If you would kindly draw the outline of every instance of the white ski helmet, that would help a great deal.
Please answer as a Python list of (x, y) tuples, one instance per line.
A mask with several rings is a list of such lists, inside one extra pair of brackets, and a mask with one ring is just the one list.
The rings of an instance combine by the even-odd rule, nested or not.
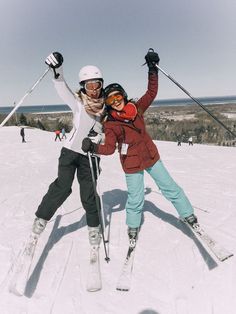
[(98, 79), (103, 80), (103, 77), (101, 72), (99, 68), (95, 66), (91, 65), (87, 65), (87, 66), (82, 67), (80, 71), (79, 72), (79, 81), (80, 83), (87, 80), (94, 79)]

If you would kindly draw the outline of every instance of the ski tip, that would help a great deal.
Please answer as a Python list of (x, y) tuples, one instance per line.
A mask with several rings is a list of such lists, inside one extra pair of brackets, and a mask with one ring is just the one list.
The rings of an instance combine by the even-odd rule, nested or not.
[(9, 292), (15, 295), (15, 296), (22, 297), (24, 295), (24, 291), (19, 291), (14, 287), (9, 287)]
[(231, 254), (227, 256), (220, 259), (221, 261), (222, 262), (228, 259), (229, 259), (229, 258), (234, 256), (234, 254)]
[(125, 292), (129, 291), (129, 288), (127, 287), (117, 287), (116, 290), (119, 291)]
[(90, 292), (96, 292), (101, 290), (102, 288), (103, 287), (99, 287), (95, 288), (87, 288), (87, 291)]

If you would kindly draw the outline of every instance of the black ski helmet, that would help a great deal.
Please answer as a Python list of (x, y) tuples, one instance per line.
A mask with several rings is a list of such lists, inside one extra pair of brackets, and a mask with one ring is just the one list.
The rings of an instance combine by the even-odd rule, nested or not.
[(123, 95), (125, 100), (127, 101), (128, 97), (128, 96), (124, 89), (120, 84), (116, 83), (112, 83), (105, 87), (104, 92), (104, 97), (107, 98), (109, 94), (115, 91), (119, 92)]

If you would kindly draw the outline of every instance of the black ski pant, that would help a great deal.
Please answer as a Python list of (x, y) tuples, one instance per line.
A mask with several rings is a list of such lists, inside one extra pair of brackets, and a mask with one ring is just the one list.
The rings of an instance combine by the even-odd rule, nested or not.
[(58, 134), (56, 134), (55, 138), (55, 142), (58, 138), (61, 142), (61, 140), (60, 135)]
[[(63, 147), (59, 158), (58, 173), (58, 177), (54, 182), (50, 184), (48, 191), (42, 200), (35, 214), (38, 217), (46, 220), (50, 220), (56, 211), (70, 195), (72, 191), (72, 186), (75, 174), (76, 173), (80, 188), (80, 196), (83, 207), (85, 209), (88, 226), (94, 227), (99, 225), (100, 200), (98, 196), (95, 192), (88, 157)], [(95, 157), (92, 157), (92, 161), (95, 178), (96, 181), (97, 177), (96, 164)], [(96, 156), (99, 165), (100, 158)]]

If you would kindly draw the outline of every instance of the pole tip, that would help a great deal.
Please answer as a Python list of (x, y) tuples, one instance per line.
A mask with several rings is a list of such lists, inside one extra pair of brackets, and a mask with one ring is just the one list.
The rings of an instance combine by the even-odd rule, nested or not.
[(106, 257), (105, 260), (107, 263), (111, 260), (110, 259), (109, 257)]

